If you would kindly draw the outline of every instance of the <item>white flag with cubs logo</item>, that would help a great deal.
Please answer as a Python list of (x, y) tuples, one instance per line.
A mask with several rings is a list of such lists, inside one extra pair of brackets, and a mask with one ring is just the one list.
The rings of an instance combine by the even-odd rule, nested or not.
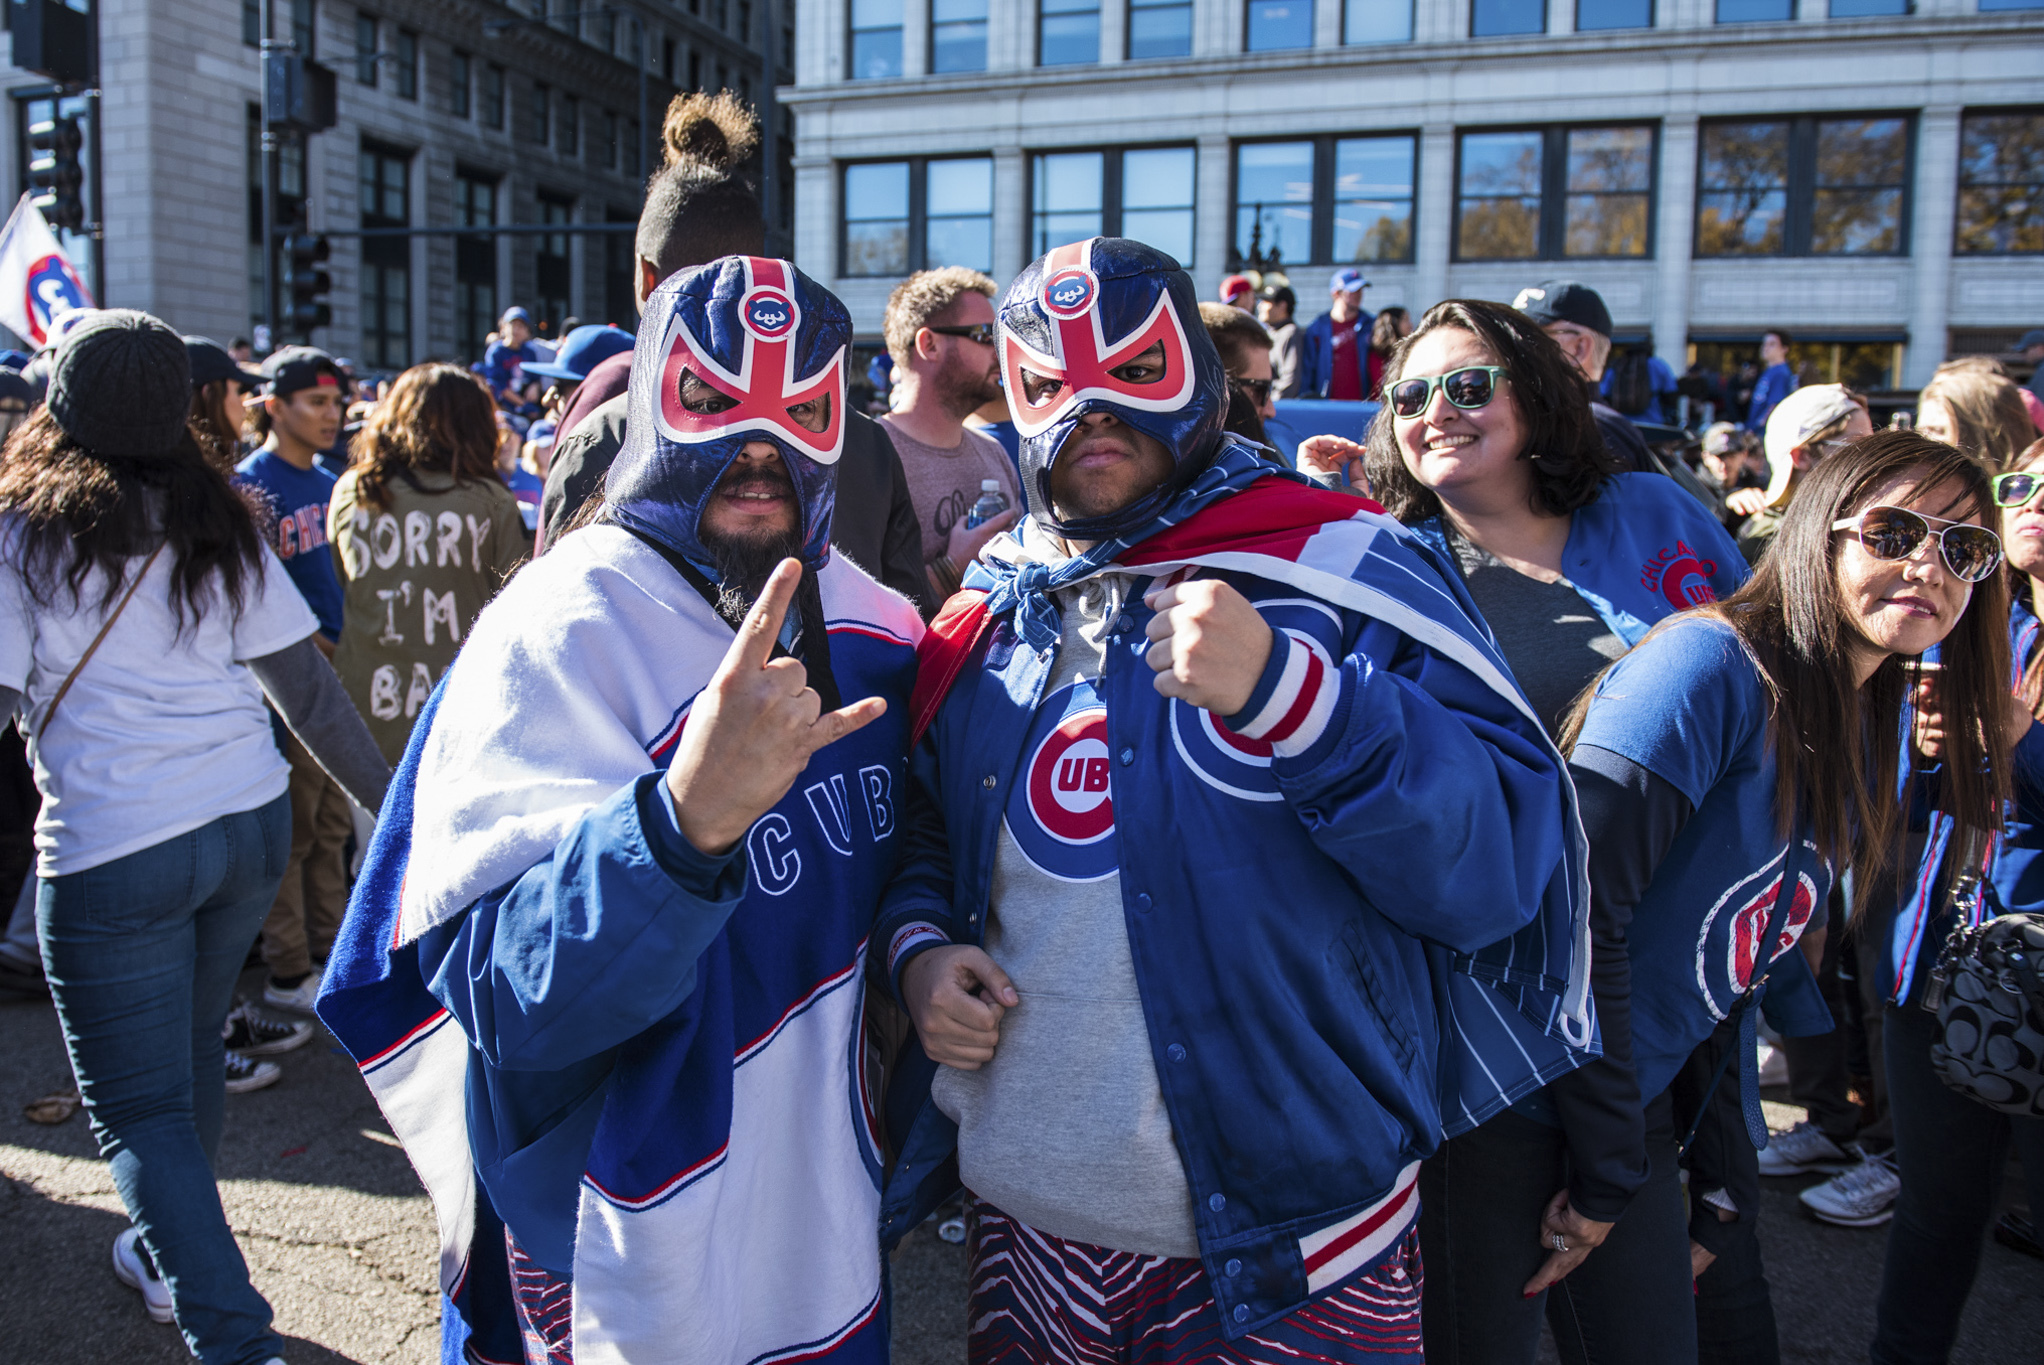
[(61, 245), (28, 194), (24, 192), (0, 233), (0, 323), (39, 348), (47, 343), (54, 325), (67, 314), (97, 307)]

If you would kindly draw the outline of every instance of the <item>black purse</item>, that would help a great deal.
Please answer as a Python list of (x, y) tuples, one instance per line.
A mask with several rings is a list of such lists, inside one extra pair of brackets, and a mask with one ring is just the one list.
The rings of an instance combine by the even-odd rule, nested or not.
[(1925, 989), (1921, 1005), (1935, 1016), (1930, 1056), (1933, 1071), (1953, 1090), (2000, 1112), (2044, 1118), (2044, 915), (2026, 912), (2005, 914), (1973, 924), (1980, 899), (1980, 837), (1970, 830), (1947, 903), (1955, 918)]

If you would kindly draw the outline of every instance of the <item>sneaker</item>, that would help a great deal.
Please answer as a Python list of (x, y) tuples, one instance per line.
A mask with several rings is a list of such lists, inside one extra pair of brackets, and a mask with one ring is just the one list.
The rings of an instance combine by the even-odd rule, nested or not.
[(1784, 1050), (1762, 1042), (1758, 1048), (1758, 1084), (1764, 1087), (1776, 1087), (1787, 1086), (1790, 1080), (1786, 1056)]
[(275, 1063), (254, 1060), (238, 1052), (230, 1050), (225, 1053), (226, 1091), (231, 1094), (241, 1094), (267, 1087), (281, 1079), (282, 1071)]
[(2035, 1227), (2030, 1219), (2012, 1211), (2004, 1214), (1993, 1228), (1993, 1238), (1999, 1244), (2012, 1250), (2031, 1257), (2044, 1259), (2044, 1245), (2040, 1245)]
[(1809, 1122), (1803, 1121), (1784, 1132), (1770, 1134), (1769, 1145), (1758, 1153), (1759, 1173), (1765, 1176), (1790, 1176), (1816, 1171), (1841, 1173), (1856, 1163), (1854, 1158)]
[(1893, 1217), (1893, 1206), (1900, 1189), (1899, 1176), (1886, 1153), (1868, 1153), (1861, 1162), (1829, 1180), (1803, 1190), (1799, 1198), (1819, 1220), (1844, 1227), (1874, 1227), (1888, 1222)]
[(281, 1054), (295, 1049), (310, 1040), (316, 1028), (310, 1021), (280, 1019), (264, 1014), (249, 1003), (242, 1003), (230, 1013), (222, 1030), (228, 1051), (251, 1057)]
[(262, 998), (264, 1005), (297, 1013), (312, 1014), (322, 981), (321, 973), (314, 969), (294, 987), (284, 987), (277, 984), (274, 977), (266, 981)]
[(155, 1268), (146, 1250), (139, 1242), (139, 1230), (131, 1227), (118, 1236), (113, 1244), (112, 1257), (114, 1273), (122, 1283), (141, 1292), (147, 1313), (154, 1322), (166, 1324), (173, 1322), (174, 1316), (170, 1294)]

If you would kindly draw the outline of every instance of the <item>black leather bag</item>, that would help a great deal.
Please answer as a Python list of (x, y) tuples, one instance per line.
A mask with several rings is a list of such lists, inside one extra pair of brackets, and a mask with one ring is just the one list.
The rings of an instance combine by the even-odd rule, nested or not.
[(1957, 913), (1923, 996), (1923, 1007), (1936, 1015), (1930, 1058), (1934, 1070), (1946, 1085), (1988, 1107), (2015, 1115), (2044, 1117), (2044, 914), (2009, 913), (1971, 925), (1973, 904), (1981, 892), (1976, 881), (1962, 877), (1951, 898)]

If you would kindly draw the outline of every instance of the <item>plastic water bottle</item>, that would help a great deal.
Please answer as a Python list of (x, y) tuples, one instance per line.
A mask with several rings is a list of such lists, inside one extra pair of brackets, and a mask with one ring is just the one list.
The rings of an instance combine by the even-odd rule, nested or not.
[(973, 529), (1008, 510), (1008, 503), (1001, 491), (1000, 481), (993, 479), (984, 479), (981, 484), (981, 494), (967, 514), (964, 524), (966, 529)]

